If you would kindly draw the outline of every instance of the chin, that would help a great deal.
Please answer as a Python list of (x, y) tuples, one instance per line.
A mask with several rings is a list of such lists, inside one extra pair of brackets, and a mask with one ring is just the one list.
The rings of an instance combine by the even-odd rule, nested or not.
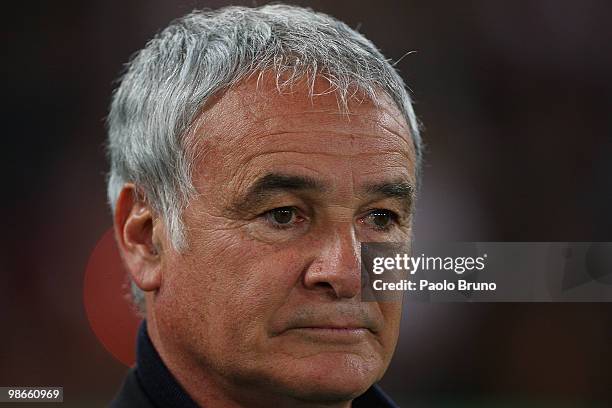
[(290, 384), (284, 385), (292, 390), (292, 394), (297, 399), (314, 402), (324, 402), (345, 401), (353, 399), (364, 393), (367, 389), (380, 379), (384, 370), (382, 362), (378, 359), (366, 359), (359, 355), (347, 353), (324, 353), (301, 359), (292, 366), (291, 372), (285, 373), (285, 378), (289, 379)]

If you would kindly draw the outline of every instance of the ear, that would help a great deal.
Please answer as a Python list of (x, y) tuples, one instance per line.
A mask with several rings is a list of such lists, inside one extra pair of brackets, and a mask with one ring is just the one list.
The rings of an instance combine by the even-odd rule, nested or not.
[(154, 213), (144, 198), (140, 197), (139, 193), (133, 184), (125, 184), (115, 205), (114, 226), (116, 238), (122, 258), (135, 284), (144, 291), (153, 291), (159, 288), (161, 281), (161, 246), (155, 225)]

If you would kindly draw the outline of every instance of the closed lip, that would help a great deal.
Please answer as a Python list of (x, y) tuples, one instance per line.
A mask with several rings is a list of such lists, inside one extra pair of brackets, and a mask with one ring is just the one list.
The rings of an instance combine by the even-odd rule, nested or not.
[(368, 328), (363, 326), (341, 326), (321, 325), (315, 325), (311, 326), (305, 326), (293, 327), (287, 330), (303, 329), (318, 330), (343, 331), (352, 331), (363, 330), (372, 331)]
[(335, 313), (325, 311), (318, 313), (308, 311), (308, 313), (297, 313), (293, 316), (278, 322), (271, 327), (271, 334), (274, 336), (280, 335), (286, 332), (295, 331), (319, 333), (373, 334), (376, 335), (383, 329), (382, 319), (377, 318), (377, 315), (367, 310), (344, 307), (334, 311)]
[(349, 324), (318, 324), (305, 324), (293, 326), (286, 329), (285, 331), (300, 330), (304, 331), (319, 332), (325, 332), (343, 334), (356, 334), (360, 333), (365, 332), (375, 333), (371, 328), (365, 325), (361, 324), (347, 323)]
[(283, 332), (288, 335), (292, 334), (317, 344), (332, 344), (336, 345), (341, 344), (347, 345), (354, 344), (359, 344), (372, 336), (373, 332), (367, 328), (362, 326), (349, 326), (327, 325), (309, 325), (305, 326), (294, 327)]

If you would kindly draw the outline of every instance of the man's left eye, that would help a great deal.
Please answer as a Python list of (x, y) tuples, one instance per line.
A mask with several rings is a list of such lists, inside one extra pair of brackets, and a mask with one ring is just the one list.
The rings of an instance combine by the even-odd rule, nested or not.
[(377, 209), (370, 212), (364, 217), (364, 221), (370, 224), (377, 230), (384, 231), (389, 230), (398, 219), (397, 213), (387, 210)]

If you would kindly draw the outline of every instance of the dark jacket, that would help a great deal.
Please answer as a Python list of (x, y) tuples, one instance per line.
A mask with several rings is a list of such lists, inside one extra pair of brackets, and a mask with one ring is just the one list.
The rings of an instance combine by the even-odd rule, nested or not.
[[(137, 345), (137, 361), (136, 366), (130, 369), (119, 392), (110, 405), (111, 408), (131, 408), (135, 407), (152, 408), (198, 408), (198, 406), (182, 388), (169, 371), (161, 359), (150, 340), (146, 328), (146, 322), (143, 322), (139, 330)], [(362, 395), (353, 401), (352, 408), (397, 408), (393, 401), (375, 384)]]

